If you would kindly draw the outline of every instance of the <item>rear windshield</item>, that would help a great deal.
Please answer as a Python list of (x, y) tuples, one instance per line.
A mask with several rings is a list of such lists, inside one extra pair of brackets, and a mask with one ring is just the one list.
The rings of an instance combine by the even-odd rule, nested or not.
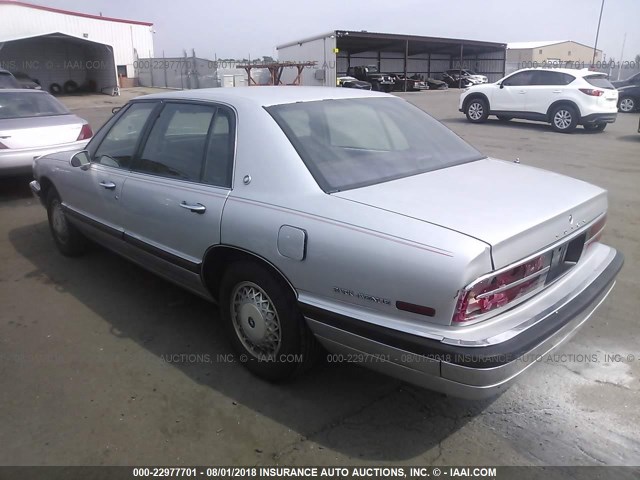
[(11, 74), (0, 72), (0, 88), (19, 88), (19, 84)]
[(361, 98), (317, 101), (273, 106), (266, 108), (285, 133), (322, 189), (328, 193), (365, 186), (422, 173), (484, 158), (482, 154), (461, 139), (447, 128), (418, 108), (403, 100), (395, 98)]
[(27, 91), (23, 92), (4, 92), (0, 91), (0, 119), (34, 117), (69, 114), (69, 111), (61, 103), (47, 93), (39, 93)]
[(600, 88), (611, 89), (616, 89), (606, 77), (601, 75), (592, 75), (590, 76), (585, 76), (584, 78), (588, 83), (592, 85)]

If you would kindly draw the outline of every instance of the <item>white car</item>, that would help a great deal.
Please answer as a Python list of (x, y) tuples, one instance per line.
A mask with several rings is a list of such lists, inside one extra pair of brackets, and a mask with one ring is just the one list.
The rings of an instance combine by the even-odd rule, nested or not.
[(607, 124), (615, 122), (617, 113), (618, 92), (609, 81), (606, 74), (587, 70), (538, 68), (520, 70), (494, 83), (471, 86), (460, 95), (459, 111), (464, 112), (471, 123), (485, 122), (489, 115), (496, 115), (498, 119), (506, 121), (517, 118), (551, 123), (552, 128), (556, 131), (566, 133), (573, 131), (579, 124), (588, 130), (603, 131)]

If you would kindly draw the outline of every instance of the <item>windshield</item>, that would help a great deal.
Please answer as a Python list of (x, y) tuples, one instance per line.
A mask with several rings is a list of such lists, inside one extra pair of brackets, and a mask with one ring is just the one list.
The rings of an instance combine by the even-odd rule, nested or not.
[(68, 114), (69, 112), (61, 103), (47, 93), (25, 92), (0, 92), (0, 119), (19, 118), (58, 115)]
[(395, 98), (359, 98), (305, 102), (273, 106), (266, 108), (286, 134), (320, 187), (328, 193), (370, 185), (422, 173), (484, 158), (482, 154), (462, 140), (449, 129), (418, 108), (403, 100)]

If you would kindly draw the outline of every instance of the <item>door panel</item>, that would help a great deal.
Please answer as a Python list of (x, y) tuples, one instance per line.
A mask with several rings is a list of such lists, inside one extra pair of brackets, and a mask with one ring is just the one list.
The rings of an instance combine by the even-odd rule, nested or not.
[[(220, 242), (220, 224), (224, 205), (229, 192), (228, 189), (169, 179), (141, 173), (132, 172), (123, 193), (125, 231), (127, 235), (149, 246), (163, 251), (155, 253), (162, 256), (164, 252), (177, 258), (167, 256), (167, 260), (179, 266), (188, 267), (181, 259), (195, 265), (200, 263), (208, 247)], [(184, 205), (195, 207), (204, 211), (193, 211)], [(145, 245), (139, 244), (140, 248), (144, 249)]]
[(123, 193), (125, 239), (148, 253), (152, 253), (177, 267), (197, 272), (206, 251), (210, 246), (220, 242), (220, 227), (223, 209), (230, 190), (235, 138), (235, 117), (230, 109), (213, 105), (194, 102), (167, 102), (157, 117), (139, 157), (135, 159)]
[(97, 164), (90, 164), (89, 169), (74, 168), (69, 188), (61, 192), (63, 204), (72, 210), (90, 219), (103, 225), (114, 233), (123, 232), (120, 200), (123, 187), (129, 172), (121, 169), (107, 167)]
[(145, 126), (158, 104), (149, 102), (130, 105), (127, 109), (110, 127), (92, 154), (91, 163), (86, 167), (71, 168), (68, 178), (61, 181), (66, 184), (61, 192), (63, 204), (75, 212), (105, 227), (105, 230), (117, 235), (123, 233), (121, 203), (122, 190), (129, 172), (129, 168)]
[(491, 100), (491, 111), (505, 111), (520, 112), (525, 111), (527, 92), (531, 81), (532, 75), (532, 71), (524, 71), (513, 74), (502, 81), (501, 87), (497, 87)]
[(573, 81), (576, 77), (560, 72), (542, 71), (534, 71), (530, 87), (527, 87), (526, 102), (525, 107), (528, 112), (546, 114), (551, 104), (560, 99), (566, 94), (567, 85)]

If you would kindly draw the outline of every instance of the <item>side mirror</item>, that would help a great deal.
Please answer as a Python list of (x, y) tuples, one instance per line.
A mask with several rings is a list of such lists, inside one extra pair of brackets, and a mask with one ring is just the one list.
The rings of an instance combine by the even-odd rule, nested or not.
[(74, 154), (70, 160), (71, 167), (87, 167), (90, 163), (90, 157), (88, 152), (83, 150)]
[(499, 88), (502, 89), (504, 88), (504, 85), (501, 81), (499, 84)]
[(119, 112), (123, 107), (115, 107), (111, 109), (113, 115), (114, 114), (115, 114)]

